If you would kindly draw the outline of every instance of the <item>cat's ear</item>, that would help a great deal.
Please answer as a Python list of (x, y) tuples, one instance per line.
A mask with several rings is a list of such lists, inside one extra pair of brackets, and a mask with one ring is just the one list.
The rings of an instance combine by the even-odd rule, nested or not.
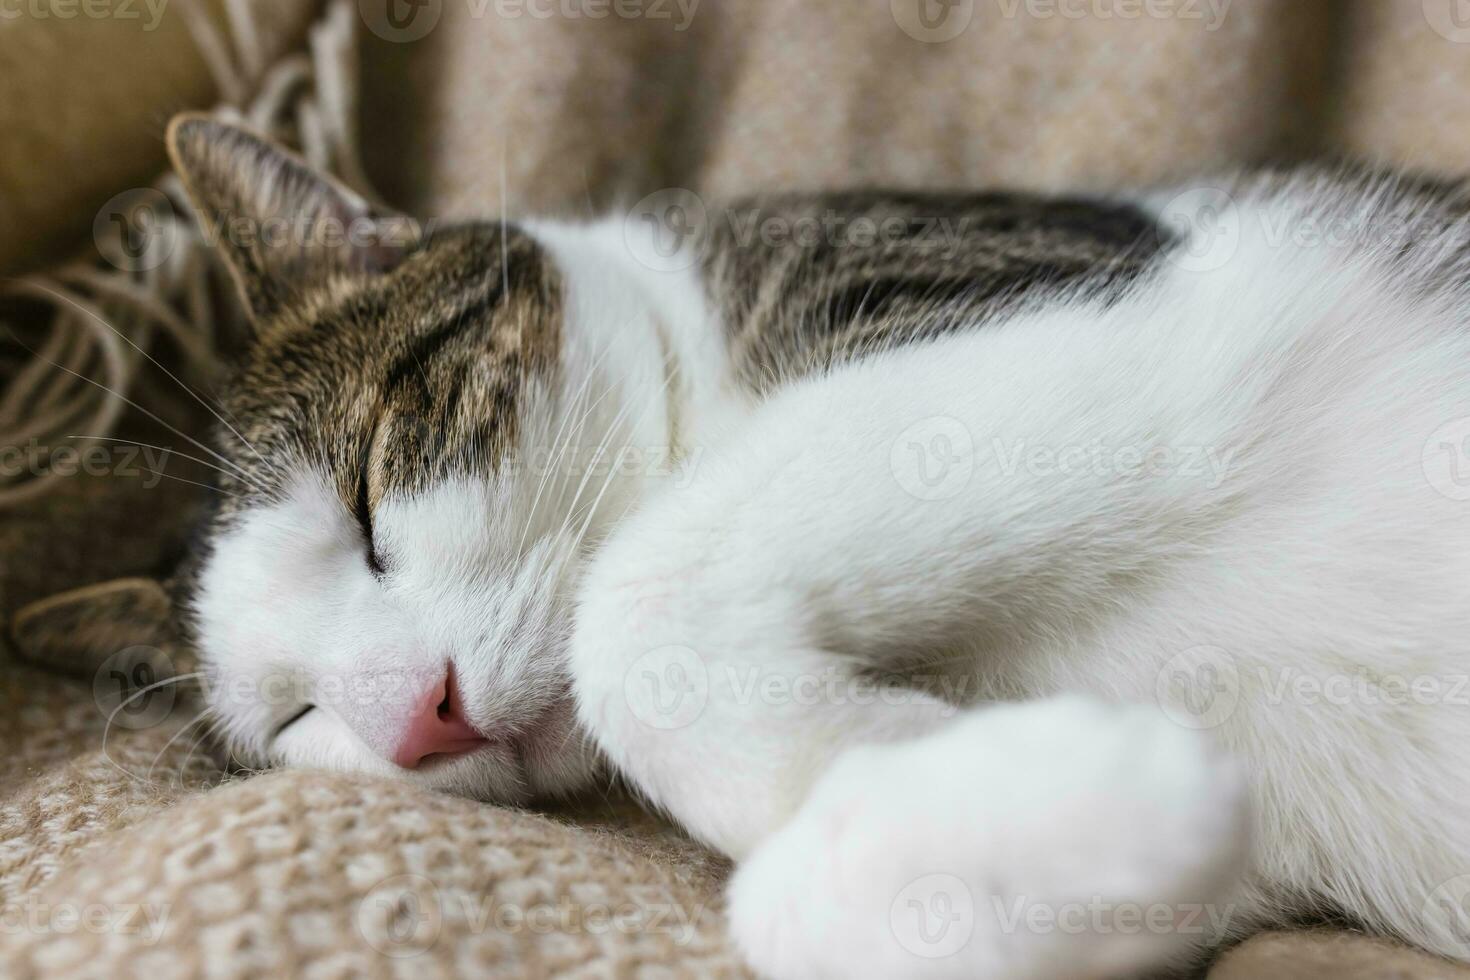
[(417, 243), (418, 227), (409, 219), (381, 211), (342, 184), (314, 170), (296, 156), (243, 129), (206, 116), (187, 114), (172, 119), (166, 137), (169, 155), (210, 237), (221, 251), (256, 322), (261, 322), (291, 304), (304, 292), (342, 274), (367, 275), (389, 271)]

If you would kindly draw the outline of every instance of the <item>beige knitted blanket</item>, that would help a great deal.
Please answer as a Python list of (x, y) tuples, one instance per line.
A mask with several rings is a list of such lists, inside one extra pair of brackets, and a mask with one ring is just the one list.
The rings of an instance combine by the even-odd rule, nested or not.
[[(1105, 187), (1267, 159), (1344, 151), (1458, 173), (1470, 168), (1470, 25), (1457, 0), (737, 0), (340, 0), (328, 11), (310, 0), (26, 1), (0, 23), (0, 273), (47, 271), (0, 307), (0, 613), (21, 613), (0, 665), (0, 977), (664, 977), (742, 975), (721, 923), (723, 862), (613, 794), (534, 814), (421, 793), (390, 781), (291, 772), (224, 776), (212, 759), (186, 685), (162, 683), (189, 668), (156, 585), (178, 559), (209, 472), (188, 460), (208, 414), (140, 350), (206, 397), (217, 378), (211, 339), (236, 315), (211, 256), (189, 240), (187, 214), (166, 260), (121, 274), (112, 213), (129, 208), (164, 169), (160, 131), (172, 111), (229, 104), (350, 180), (426, 217), (501, 210), (588, 213), (674, 186), (707, 191), (860, 185)], [(1345, 933), (1296, 933), (1254, 939), (1213, 967), (1213, 980), (1470, 977), (1468, 970)], [(159, 475), (111, 438), (173, 449)], [(59, 454), (75, 434), (98, 455), (95, 468)], [(126, 576), (136, 579), (53, 599), (47, 597)], [(125, 394), (111, 397), (78, 374)]]

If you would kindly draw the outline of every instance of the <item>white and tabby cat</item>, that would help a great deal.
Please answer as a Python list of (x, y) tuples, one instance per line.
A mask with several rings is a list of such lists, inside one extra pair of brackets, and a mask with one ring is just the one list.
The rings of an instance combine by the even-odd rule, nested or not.
[[(1165, 197), (1100, 203), (1009, 195), (792, 195), (719, 208), (678, 247), (646, 223), (464, 223), (409, 240), (352, 194), (242, 131), (188, 116), (170, 127), (170, 150), (203, 216), (217, 231), (257, 326), (226, 401), (224, 499), (188, 579), (191, 615), (220, 729), (243, 762), (386, 772), (434, 788), (510, 802), (571, 792), (614, 771), (699, 838), (741, 862), (731, 887), (731, 929), (754, 967), (775, 977), (1096, 977), (1197, 963), (1205, 950), (1257, 928), (1327, 915), (1465, 958), (1465, 924), (1440, 885), (1470, 870), (1470, 710), (1463, 687), (1470, 622), (1470, 491), (1454, 469), (1470, 426), (1470, 291), (1464, 202), (1454, 191), (1400, 178), (1304, 174), (1235, 180), (1214, 223), (1161, 230)], [(281, 218), (313, 234), (247, 235)], [(335, 224), (353, 229), (349, 243), (313, 233)]]

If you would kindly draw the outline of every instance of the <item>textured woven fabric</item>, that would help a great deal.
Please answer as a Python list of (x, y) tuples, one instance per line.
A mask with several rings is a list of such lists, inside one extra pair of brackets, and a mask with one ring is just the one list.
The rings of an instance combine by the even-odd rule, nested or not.
[(589, 804), (576, 817), (523, 813), (420, 792), (391, 781), (287, 772), (224, 781), (184, 727), (192, 712), (183, 708), (142, 731), (111, 735), (103, 752), (101, 714), (66, 681), (23, 675), (25, 707), (0, 727), (11, 754), (0, 774), (0, 889), (3, 974), (8, 977), (390, 977), (640, 975), (640, 965), (661, 964), (704, 975), (735, 974), (738, 964), (724, 940), (719, 893), (722, 862), (625, 805)]
[[(916, 0), (716, 0), (644, 3), (645, 17), (536, 16), (547, 4), (428, 0), (406, 27), (363, 0), (363, 151), (387, 198), (426, 216), (536, 210), (584, 213), (672, 186), (713, 193), (858, 185), (1104, 187), (1266, 159), (1342, 151), (1458, 173), (1470, 167), (1470, 30), (1455, 17), (1457, 0), (1246, 0), (1160, 4), (1174, 16), (1108, 17), (1126, 4), (970, 0), (947, 7), (953, 20), (918, 21)], [(76, 657), (37, 638), (55, 629), (11, 638), (0, 683), (0, 975), (8, 977), (541, 977), (666, 977), (742, 975), (721, 924), (724, 863), (625, 802), (594, 798), (550, 814), (520, 812), (417, 792), (393, 782), (302, 773), (224, 776), (201, 743), (193, 702), (160, 688), (136, 714), (119, 709), (118, 686), (157, 676), (95, 644)], [(0, 25), (0, 74), (13, 91), (0, 105), (7, 154), (0, 161), (0, 263), (9, 269), (88, 241), (98, 199), (150, 178), (163, 164), (160, 130), (169, 113), (216, 98), (185, 30), (171, 20), (144, 36), (132, 22), (35, 18)], [(0, 517), (0, 611), (118, 575), (164, 576), (178, 555), (198, 493), (187, 484), (80, 475)], [(1468, 977), (1470, 971), (1380, 943), (1335, 933), (1262, 937), (1227, 955), (1214, 980)], [(158, 372), (140, 374), (135, 396), (171, 424), (199, 435), (206, 417)], [(262, 51), (276, 52), (299, 34), (309, 3), (279, 0), (263, 20)], [(80, 680), (36, 671), (14, 661), (19, 640)], [(122, 433), (143, 442), (178, 442), (152, 422), (132, 416)], [(55, 52), (96, 84), (50, 87)], [(0, 350), (0, 379), (14, 365)]]
[[(10, 750), (0, 762), (0, 976), (96, 976), (540, 976), (581, 971), (636, 973), (639, 963), (680, 964), (703, 973), (734, 972), (737, 964), (723, 937), (719, 885), (726, 863), (619, 797), (596, 796), (561, 812), (527, 813), (424, 792), (395, 781), (294, 772), (225, 776), (202, 741), (199, 706), (187, 687), (167, 683), (191, 664), (169, 642), (162, 592), (147, 580), (132, 580), (30, 608), (14, 625), (14, 642), (32, 654), (92, 651), (67, 663), (72, 672), (92, 676), (92, 686), (18, 666), (0, 695), (15, 710), (0, 717), (0, 739)], [(111, 615), (124, 650), (110, 653), (103, 641), (67, 645), (67, 624), (85, 627)]]

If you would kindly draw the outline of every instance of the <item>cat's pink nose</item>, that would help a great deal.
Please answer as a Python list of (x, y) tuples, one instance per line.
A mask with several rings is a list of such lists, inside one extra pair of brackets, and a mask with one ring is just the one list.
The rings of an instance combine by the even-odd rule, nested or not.
[(486, 744), (488, 740), (466, 721), (452, 667), (441, 682), (427, 691), (411, 713), (392, 755), (392, 762), (405, 769), (416, 768), (431, 756), (444, 756), (464, 753)]

